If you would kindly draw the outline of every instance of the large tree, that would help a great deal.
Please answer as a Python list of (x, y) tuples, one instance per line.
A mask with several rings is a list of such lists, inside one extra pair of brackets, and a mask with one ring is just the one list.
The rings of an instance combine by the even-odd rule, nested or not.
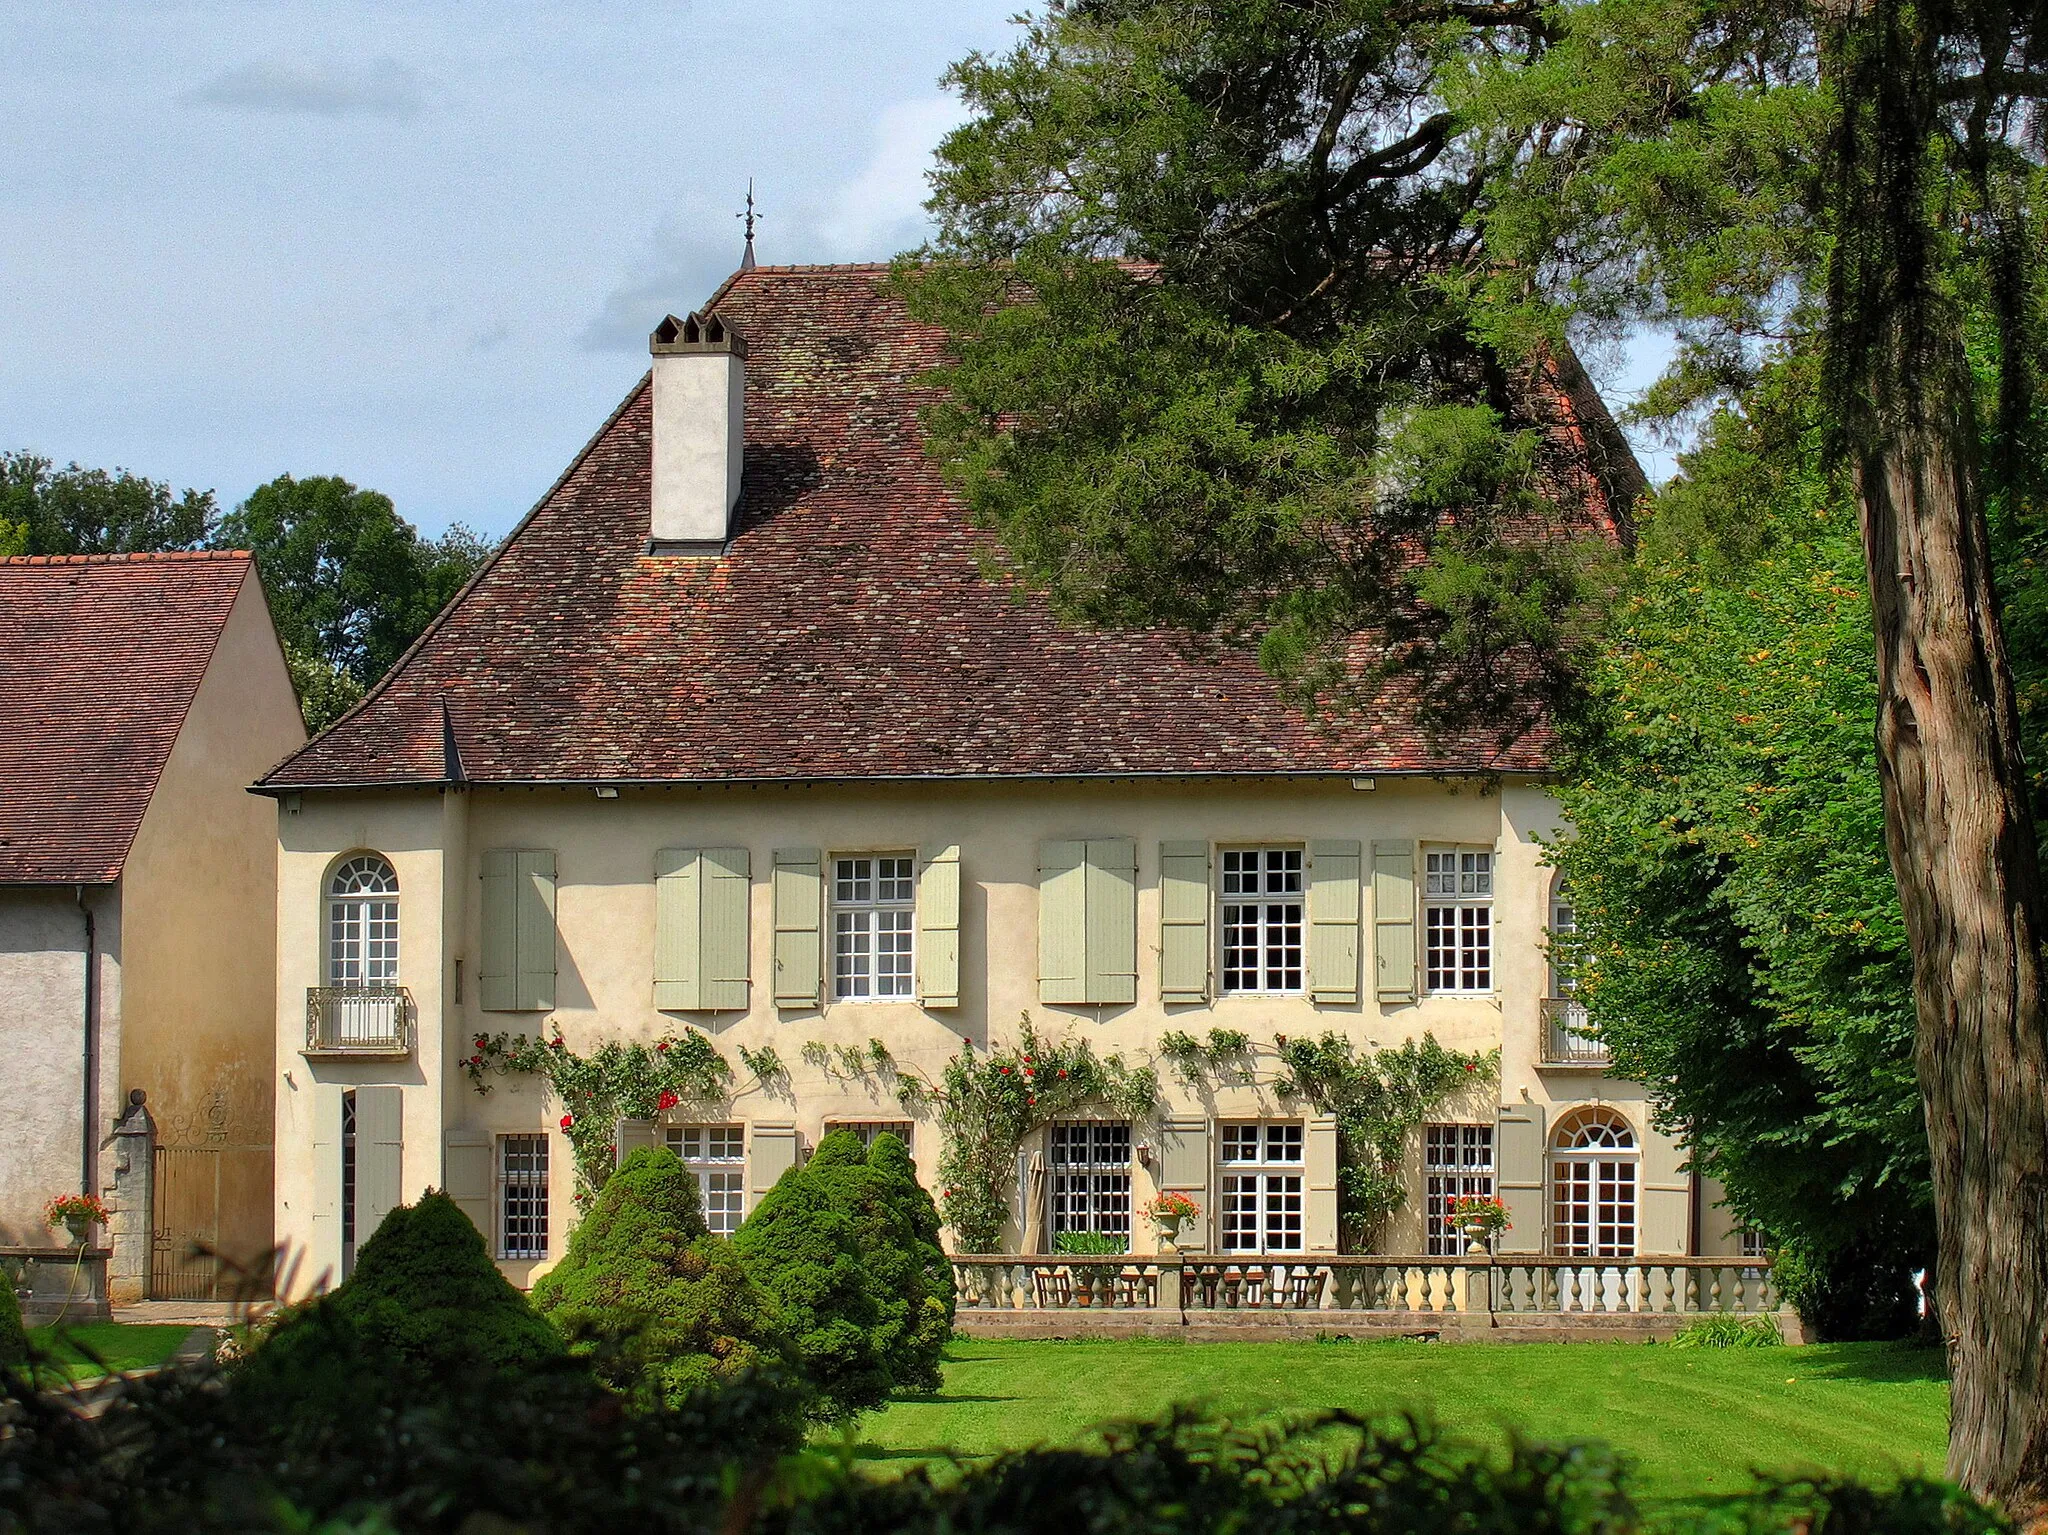
[(0, 545), (19, 544), (18, 552), (43, 555), (108, 554), (192, 549), (203, 546), (217, 517), (213, 492), (190, 489), (175, 494), (170, 485), (117, 469), (112, 472), (71, 464), (59, 470), (49, 459), (27, 452), (0, 452)]

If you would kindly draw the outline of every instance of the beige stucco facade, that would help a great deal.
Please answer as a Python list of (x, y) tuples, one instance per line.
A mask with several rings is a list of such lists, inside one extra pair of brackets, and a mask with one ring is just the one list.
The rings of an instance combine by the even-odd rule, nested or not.
[[(396, 1085), (402, 1126), (401, 1197), (475, 1177), (468, 1150), (511, 1134), (552, 1136), (548, 1259), (505, 1263), (522, 1283), (561, 1253), (572, 1208), (572, 1159), (538, 1081), (503, 1077), (482, 1097), (460, 1069), (476, 1033), (561, 1031), (573, 1049), (702, 1027), (733, 1066), (736, 1089), (728, 1104), (671, 1115), (676, 1123), (764, 1126), (795, 1126), (801, 1145), (813, 1145), (832, 1122), (913, 1119), (913, 1155), (929, 1183), (940, 1151), (936, 1126), (905, 1114), (883, 1083), (838, 1080), (802, 1060), (803, 1046), (884, 1044), (901, 1069), (934, 1076), (962, 1044), (1009, 1040), (1026, 1013), (1041, 1033), (1075, 1036), (1160, 1072), (1159, 1122), (1132, 1126), (1131, 1201), (1155, 1192), (1164, 1125), (1259, 1120), (1306, 1123), (1304, 1251), (1335, 1251), (1334, 1138), (1315, 1116), (1266, 1087), (1187, 1087), (1158, 1055), (1162, 1034), (1225, 1028), (1250, 1035), (1270, 1079), (1275, 1037), (1336, 1031), (1367, 1047), (1430, 1035), (1458, 1051), (1500, 1051), (1500, 1076), (1441, 1106), (1438, 1119), (1493, 1128), (1506, 1108), (1545, 1135), (1576, 1107), (1607, 1104), (1633, 1129), (1641, 1198), (1662, 1203), (1642, 1224), (1643, 1252), (1724, 1251), (1728, 1235), (1681, 1168), (1682, 1152), (1648, 1122), (1643, 1089), (1591, 1070), (1542, 1064), (1542, 1000), (1551, 989), (1543, 948), (1553, 885), (1542, 844), (1559, 831), (1555, 803), (1539, 785), (1386, 777), (833, 784), (643, 788), (403, 788), (287, 794), (278, 811), (277, 1233), (304, 1251), (307, 1281), (341, 1264), (333, 1224), (318, 1217), (338, 1186), (315, 1115), (322, 1090)], [(1492, 851), (1494, 984), (1482, 994), (1375, 1000), (1370, 858), (1358, 913), (1359, 1001), (1328, 1005), (1301, 995), (1222, 996), (1195, 1006), (1161, 1002), (1161, 844), (1306, 847), (1321, 840)], [(800, 1009), (775, 1005), (773, 852), (798, 846), (845, 854), (959, 848), (959, 1005), (929, 1009), (911, 1001), (835, 1001)], [(345, 857), (368, 850), (389, 859), (400, 886), (399, 982), (410, 992), (419, 1042), (403, 1059), (340, 1060), (304, 1054), (306, 990), (323, 984), (326, 884)], [(1136, 843), (1136, 1003), (1059, 1007), (1040, 999), (1039, 850), (1046, 842), (1124, 838)], [(746, 848), (749, 862), (748, 1006), (719, 1013), (663, 1012), (654, 1005), (657, 851), (677, 847)], [(542, 1013), (484, 1011), (475, 978), (483, 937), (479, 883), (486, 851), (551, 849), (555, 872), (555, 1007)], [(1421, 1132), (1409, 1158), (1410, 1198), (1382, 1245), (1415, 1253), (1425, 1242)], [(789, 1069), (788, 1084), (761, 1088), (739, 1062), (738, 1048), (769, 1045)], [(1549, 1185), (1524, 1191), (1519, 1207), (1526, 1250), (1550, 1250), (1541, 1221)], [(1217, 1250), (1220, 1169), (1204, 1183), (1203, 1220), (1182, 1242)], [(1133, 1245), (1148, 1248), (1151, 1229), (1133, 1220)], [(822, 945), (830, 996), (831, 912)]]

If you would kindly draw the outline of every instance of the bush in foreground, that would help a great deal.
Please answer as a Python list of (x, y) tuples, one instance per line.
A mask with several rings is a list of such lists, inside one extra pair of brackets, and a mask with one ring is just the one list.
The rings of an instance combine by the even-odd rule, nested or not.
[(0, 1269), (0, 1367), (16, 1366), (26, 1362), (29, 1354), (28, 1343), (18, 1300), (10, 1275)]

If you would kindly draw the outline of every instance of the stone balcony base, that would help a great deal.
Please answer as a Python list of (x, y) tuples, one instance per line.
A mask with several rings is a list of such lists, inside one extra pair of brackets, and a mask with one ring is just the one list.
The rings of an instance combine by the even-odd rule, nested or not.
[(12, 1247), (0, 1247), (0, 1268), (16, 1288), (25, 1327), (109, 1320), (110, 1314), (107, 1279), (110, 1251), (104, 1248)]
[[(955, 1332), (970, 1339), (1067, 1340), (1145, 1338), (1194, 1342), (1276, 1342), (1342, 1338), (1362, 1341), (1404, 1339), (1450, 1343), (1557, 1343), (1669, 1341), (1693, 1317), (1667, 1314), (1509, 1315), (1497, 1316), (1411, 1312), (1323, 1310), (1201, 1313), (1155, 1308), (1111, 1310), (1003, 1310), (963, 1308), (957, 1314)], [(1788, 1310), (1775, 1315), (1788, 1345), (1805, 1342), (1796, 1314)]]

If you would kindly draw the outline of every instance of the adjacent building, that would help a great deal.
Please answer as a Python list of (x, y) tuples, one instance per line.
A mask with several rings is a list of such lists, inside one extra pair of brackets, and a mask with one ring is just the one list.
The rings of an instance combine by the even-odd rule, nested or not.
[[(253, 1262), (271, 1248), (276, 858), (274, 809), (246, 793), (248, 781), (305, 741), (298, 704), (253, 560), (244, 552), (0, 559), (0, 1037), (0, 1117), (8, 1131), (0, 1165), (0, 1245), (48, 1248), (44, 1204), (59, 1193), (99, 1193), (113, 1208), (111, 1273), (115, 1299), (213, 1293), (217, 1265), (192, 1255), (195, 1243)], [(151, 1121), (153, 1134), (115, 1135)]]
[[(898, 1129), (930, 1181), (940, 1149), (934, 1124), (902, 1110), (881, 1079), (820, 1068), (804, 1047), (882, 1044), (901, 1068), (935, 1074), (961, 1047), (1013, 1039), (1020, 1021), (1146, 1063), (1169, 1032), (1242, 1031), (1270, 1068), (1276, 1038), (1337, 1031), (1365, 1047), (1421, 1036), (1501, 1057), (1500, 1075), (1445, 1104), (1410, 1146), (1408, 1204), (1385, 1241), (1394, 1252), (1458, 1251), (1442, 1205), (1455, 1192), (1499, 1192), (1515, 1213), (1506, 1248), (1596, 1257), (1697, 1252), (1729, 1235), (1635, 1084), (1612, 1079), (1546, 965), (1546, 932), (1571, 920), (1542, 845), (1559, 830), (1543, 734), (1501, 751), (1486, 731), (1434, 745), (1396, 709), (1312, 730), (1247, 659), (1191, 660), (1165, 634), (1077, 632), (989, 571), (964, 506), (923, 452), (918, 418), (944, 338), (910, 321), (876, 267), (753, 268), (737, 273), (702, 311), (653, 332), (653, 367), (466, 591), (356, 709), (258, 783), (277, 802), (277, 1233), (333, 1274), (392, 1204), (447, 1186), (522, 1284), (561, 1253), (574, 1206), (560, 1111), (529, 1078), (478, 1095), (462, 1068), (476, 1034), (561, 1032), (574, 1049), (701, 1028), (726, 1055), (773, 1045), (789, 1080), (762, 1085), (741, 1068), (728, 1101), (676, 1108), (656, 1129), (699, 1173), (713, 1227), (727, 1230), (829, 1128)], [(1143, 1123), (1084, 1113), (1022, 1147), (1008, 1242), (1080, 1228), (1152, 1243), (1132, 1209), (1162, 1187), (1192, 1191), (1204, 1215), (1181, 1243), (1214, 1252), (1329, 1253), (1339, 1246), (1335, 1125), (1263, 1085), (1185, 1084), (1163, 1066), (1161, 1110)], [(1553, 486), (1588, 526), (1622, 537), (1641, 477), (1600, 401), (1573, 365), (1525, 380), (1526, 410), (1548, 435)]]

